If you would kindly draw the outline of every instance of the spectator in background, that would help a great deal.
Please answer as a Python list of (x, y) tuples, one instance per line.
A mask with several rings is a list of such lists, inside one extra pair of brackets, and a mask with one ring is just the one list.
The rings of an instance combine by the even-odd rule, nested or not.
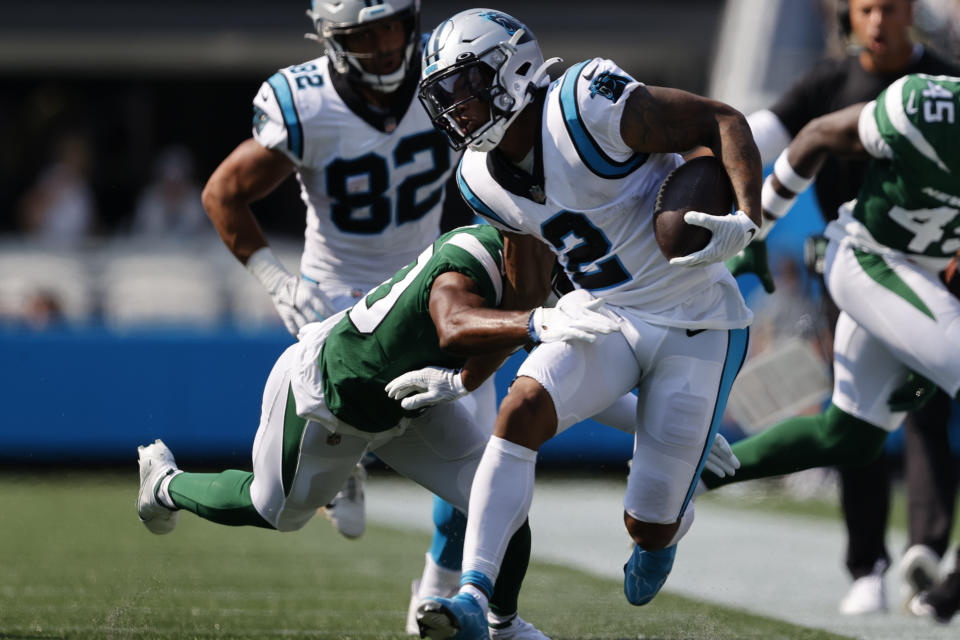
[(76, 131), (65, 134), (56, 144), (51, 163), (40, 174), (35, 184), (28, 190), (19, 203), (19, 223), (23, 232), (44, 242), (59, 245), (70, 245), (91, 234), (97, 228), (97, 217), (94, 196), (89, 184), (92, 162), (92, 152), (89, 139), (85, 133)]
[[(843, 0), (838, 3), (838, 17), (848, 36), (852, 36), (857, 48), (844, 58), (825, 60), (792, 87), (770, 108), (753, 113), (748, 118), (765, 165), (772, 161), (810, 120), (847, 106), (874, 99), (888, 84), (908, 73), (960, 76), (960, 69), (912, 40), (914, 0)], [(940, 391), (922, 413), (908, 417), (905, 459), (910, 504), (921, 505), (933, 512), (915, 515), (911, 507), (910, 549), (902, 566), (907, 570), (904, 575), (912, 594), (930, 584), (927, 568), (936, 566), (947, 545), (953, 517), (954, 479), (946, 432), (951, 399)], [(853, 615), (887, 610), (883, 576), (890, 563), (884, 540), (889, 508), (890, 477), (886, 459), (882, 456), (866, 467), (841, 469), (841, 497), (848, 534), (847, 567), (855, 582), (839, 606), (842, 613)], [(838, 206), (856, 196), (868, 163), (862, 159), (834, 157), (827, 160), (815, 183), (816, 198), (825, 221), (836, 219)], [(838, 313), (829, 297), (825, 297), (830, 328), (835, 324)], [(735, 274), (741, 273), (737, 264), (730, 265)]]
[(185, 146), (175, 145), (163, 149), (156, 158), (153, 170), (153, 181), (145, 187), (137, 202), (131, 232), (136, 235), (183, 237), (195, 235), (211, 229), (202, 205), (200, 189), (193, 177), (193, 156)]
[(26, 300), (23, 319), (26, 326), (33, 330), (40, 331), (61, 324), (64, 320), (64, 314), (60, 301), (54, 292), (44, 289), (39, 289)]

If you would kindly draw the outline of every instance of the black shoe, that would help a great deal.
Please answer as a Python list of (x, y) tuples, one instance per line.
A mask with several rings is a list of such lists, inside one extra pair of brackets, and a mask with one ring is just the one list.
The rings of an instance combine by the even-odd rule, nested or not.
[(948, 574), (943, 581), (933, 587), (928, 591), (913, 598), (909, 605), (912, 612), (917, 615), (930, 617), (943, 624), (947, 624), (960, 608), (960, 569)]

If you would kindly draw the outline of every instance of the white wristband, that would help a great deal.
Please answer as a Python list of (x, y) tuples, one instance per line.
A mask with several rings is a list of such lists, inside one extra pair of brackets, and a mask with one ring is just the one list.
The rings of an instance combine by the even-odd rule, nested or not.
[(760, 228), (756, 235), (756, 239), (761, 241), (766, 239), (772, 229), (775, 225), (777, 221), (776, 219), (770, 218), (762, 214), (762, 220)]
[(774, 174), (783, 186), (797, 194), (801, 193), (806, 190), (813, 181), (813, 178), (806, 178), (797, 174), (791, 165), (787, 157), (789, 149), (785, 149), (778, 157), (774, 165)]
[(778, 219), (784, 216), (792, 206), (795, 200), (795, 196), (789, 198), (782, 196), (776, 191), (769, 176), (764, 182), (761, 193), (761, 201), (762, 209), (773, 217)]
[(459, 369), (452, 372), (451, 387), (457, 395), (459, 397), (460, 397), (469, 393), (463, 382), (462, 375), (462, 370)]
[(253, 253), (249, 258), (245, 266), (252, 275), (272, 294), (279, 288), (282, 283), (291, 275), (277, 258), (268, 245), (264, 246)]

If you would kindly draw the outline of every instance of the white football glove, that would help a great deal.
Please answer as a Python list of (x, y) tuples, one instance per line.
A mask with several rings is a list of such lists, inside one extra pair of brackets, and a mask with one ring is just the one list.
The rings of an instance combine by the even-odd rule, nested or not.
[(698, 266), (725, 261), (735, 256), (753, 240), (760, 228), (745, 213), (739, 210), (731, 215), (717, 216), (695, 211), (689, 211), (683, 216), (686, 223), (703, 227), (712, 232), (711, 239), (705, 248), (686, 256), (677, 257), (670, 260), (670, 265), (689, 266)]
[(391, 380), (384, 388), (389, 397), (395, 400), (401, 399), (401, 406), (406, 410), (412, 410), (455, 400), (469, 393), (463, 384), (460, 370), (454, 370), (432, 366), (405, 373)]
[(705, 464), (705, 468), (720, 478), (727, 476), (734, 476), (736, 471), (741, 465), (724, 436), (718, 433), (715, 437), (707, 458)]
[(245, 266), (266, 289), (271, 296), (274, 306), (289, 332), (296, 337), (301, 327), (311, 322), (317, 322), (332, 314), (333, 310), (328, 300), (318, 287), (288, 272), (279, 261), (269, 247), (262, 247), (252, 254)]
[(536, 342), (551, 342), (569, 340), (581, 340), (593, 343), (597, 334), (607, 334), (619, 330), (619, 322), (599, 312), (604, 305), (604, 301), (594, 297), (584, 290), (576, 290), (561, 297), (554, 308), (538, 307), (531, 312), (528, 329), (531, 338)]

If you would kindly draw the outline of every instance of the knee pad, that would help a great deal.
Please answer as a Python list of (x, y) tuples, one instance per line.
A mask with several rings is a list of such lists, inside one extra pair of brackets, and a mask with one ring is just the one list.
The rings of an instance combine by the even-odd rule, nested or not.
[(702, 442), (704, 432), (709, 422), (709, 413), (712, 405), (706, 398), (684, 391), (673, 391), (658, 408), (650, 412), (659, 415), (644, 416), (645, 429), (652, 438), (661, 444), (678, 447), (694, 446)]

